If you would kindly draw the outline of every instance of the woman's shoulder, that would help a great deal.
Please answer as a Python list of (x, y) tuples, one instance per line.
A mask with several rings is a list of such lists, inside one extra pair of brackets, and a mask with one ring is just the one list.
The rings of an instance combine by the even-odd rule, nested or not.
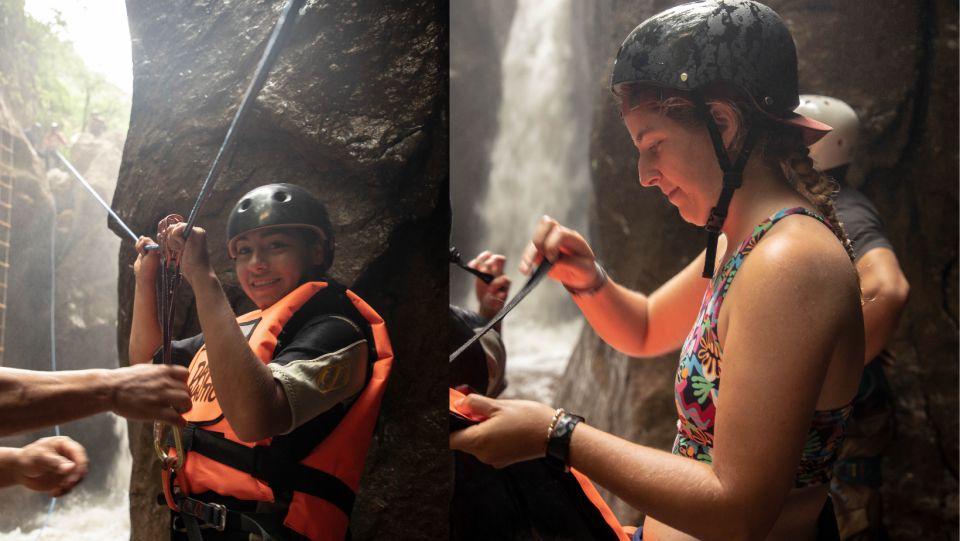
[(796, 292), (805, 295), (813, 295), (815, 291), (828, 296), (859, 291), (855, 267), (842, 243), (829, 227), (815, 218), (803, 215), (793, 215), (783, 219), (767, 233), (751, 253), (749, 264), (745, 264), (739, 279), (746, 281), (771, 281), (772, 277), (776, 283), (789, 283)]

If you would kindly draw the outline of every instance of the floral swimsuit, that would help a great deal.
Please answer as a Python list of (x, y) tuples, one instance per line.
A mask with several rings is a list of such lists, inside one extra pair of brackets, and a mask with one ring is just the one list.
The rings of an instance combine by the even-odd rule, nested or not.
[[(704, 296), (696, 323), (684, 343), (675, 382), (675, 399), (679, 415), (678, 430), (672, 452), (711, 464), (716, 412), (719, 396), (721, 364), (723, 354), (717, 331), (721, 306), (734, 277), (746, 258), (767, 231), (782, 218), (795, 214), (802, 214), (815, 218), (828, 227), (828, 222), (818, 214), (800, 207), (782, 209), (757, 226), (750, 237), (743, 242), (736, 253), (715, 276)], [(830, 470), (839, 450), (847, 420), (853, 408), (851, 404), (842, 408), (815, 412), (795, 478), (795, 487), (802, 487), (824, 483), (830, 479)]]

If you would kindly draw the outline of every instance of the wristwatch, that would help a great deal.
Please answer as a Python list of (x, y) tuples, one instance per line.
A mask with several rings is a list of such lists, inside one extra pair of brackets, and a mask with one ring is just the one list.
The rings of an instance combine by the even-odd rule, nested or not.
[(569, 472), (569, 456), (570, 446), (573, 430), (579, 422), (585, 421), (584, 417), (563, 411), (559, 416), (554, 424), (553, 424), (549, 434), (545, 458), (549, 465), (565, 472)]

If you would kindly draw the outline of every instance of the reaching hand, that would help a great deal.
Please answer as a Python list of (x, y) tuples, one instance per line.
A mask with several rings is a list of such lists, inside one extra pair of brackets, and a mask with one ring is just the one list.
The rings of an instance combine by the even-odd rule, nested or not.
[(543, 216), (540, 220), (530, 243), (524, 251), (520, 264), (520, 271), (527, 275), (544, 259), (555, 263), (548, 276), (571, 289), (585, 289), (595, 285), (602, 279), (598, 274), (594, 253), (584, 238), (577, 232), (567, 228), (548, 216)]
[(156, 244), (150, 237), (140, 236), (135, 245), (138, 256), (134, 263), (133, 269), (138, 280), (143, 280), (145, 284), (148, 282), (152, 284), (155, 280), (159, 267), (160, 258), (158, 250), (145, 251), (145, 247), (150, 244)]
[(467, 264), (470, 267), (489, 274), (495, 277), (489, 284), (478, 278), (475, 281), (475, 291), (479, 306), (478, 313), (486, 319), (492, 318), (502, 309), (509, 292), (511, 284), (511, 279), (504, 274), (504, 270), (506, 258), (502, 255), (492, 253), (488, 251), (483, 251)]
[(190, 395), (186, 382), (188, 375), (187, 369), (181, 366), (168, 365), (139, 364), (109, 371), (113, 393), (113, 404), (112, 411), (118, 415), (131, 419), (144, 421), (155, 420), (182, 427), (186, 423), (180, 415), (192, 409)]
[(483, 462), (501, 468), (517, 462), (544, 457), (546, 452), (547, 430), (555, 411), (548, 406), (535, 402), (523, 400), (500, 400), (489, 398), (476, 394), (470, 394), (457, 405), (459, 409), (474, 418), (487, 418), (478, 424), (450, 434), (450, 449), (466, 452), (475, 456)]
[(186, 228), (186, 222), (179, 222), (168, 227), (166, 234), (166, 245), (174, 252), (180, 252), (180, 271), (191, 285), (196, 284), (195, 279), (214, 274), (210, 263), (206, 240), (206, 233), (204, 229), (199, 227), (194, 227), (188, 239), (184, 240), (183, 235)]
[(86, 452), (80, 444), (65, 436), (43, 438), (25, 446), (19, 450), (15, 478), (18, 483), (32, 490), (48, 492), (52, 497), (59, 497), (71, 491), (85, 476), (88, 464)]

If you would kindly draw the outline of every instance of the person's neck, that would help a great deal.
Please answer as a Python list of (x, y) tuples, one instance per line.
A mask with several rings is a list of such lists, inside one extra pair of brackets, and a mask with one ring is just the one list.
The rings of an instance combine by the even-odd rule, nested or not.
[(779, 168), (767, 167), (760, 159), (750, 158), (745, 169), (742, 186), (734, 192), (722, 230), (727, 238), (727, 248), (723, 258), (724, 262), (736, 251), (742, 241), (748, 237), (756, 226), (775, 213), (783, 208), (800, 206), (813, 209), (813, 205), (787, 182)]

